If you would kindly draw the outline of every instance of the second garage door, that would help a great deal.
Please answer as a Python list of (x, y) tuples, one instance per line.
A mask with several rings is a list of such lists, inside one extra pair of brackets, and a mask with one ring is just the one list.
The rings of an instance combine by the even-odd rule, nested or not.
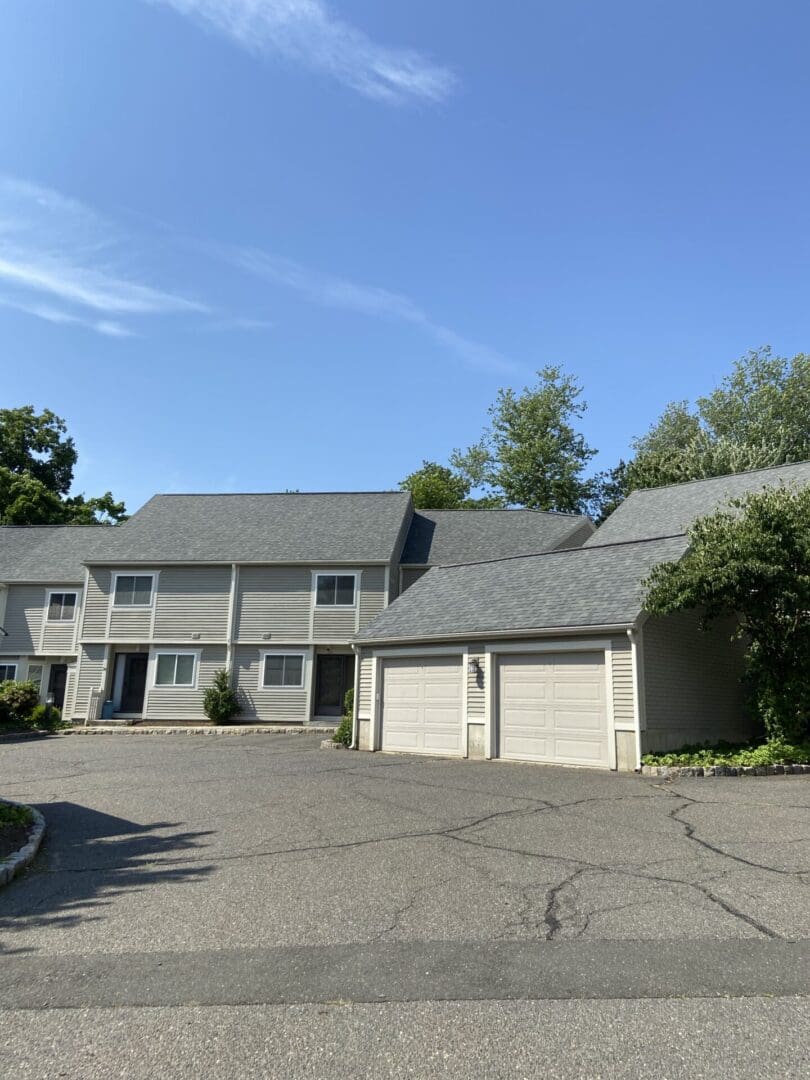
[(382, 692), (381, 713), (383, 750), (455, 756), (463, 755), (463, 671), (460, 656), (384, 660), (382, 666)]
[(609, 767), (604, 652), (561, 652), (503, 656), (499, 662), (499, 748), (501, 757), (544, 762)]

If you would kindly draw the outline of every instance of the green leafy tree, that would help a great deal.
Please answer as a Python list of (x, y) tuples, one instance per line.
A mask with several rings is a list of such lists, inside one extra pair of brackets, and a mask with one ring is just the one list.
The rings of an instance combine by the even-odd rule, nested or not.
[(110, 523), (124, 520), (126, 516), (124, 504), (115, 500), (110, 492), (89, 499), (81, 495), (69, 496), (77, 455), (73, 439), (67, 435), (66, 422), (48, 409), (38, 414), (31, 405), (19, 408), (0, 410), (0, 524), (89, 524)]
[(471, 489), (469, 480), (447, 467), (431, 461), (424, 460), (420, 468), (403, 479), (400, 483), (400, 489), (410, 491), (413, 499), (414, 505), (417, 509), (457, 509), (463, 507)]
[(686, 400), (670, 404), (656, 424), (645, 435), (633, 441), (633, 456), (621, 474), (614, 469), (613, 481), (627, 493), (639, 487), (654, 487), (810, 459), (810, 356), (801, 353), (790, 359), (774, 355), (769, 347), (750, 352), (735, 363), (732, 370), (712, 393), (698, 399), (693, 409)]
[(732, 501), (731, 508), (701, 519), (690, 530), (690, 548), (679, 562), (659, 565), (648, 578), (645, 606), (652, 614), (665, 614), (698, 608), (705, 626), (723, 615), (737, 617), (736, 638), (743, 642), (754, 704), (770, 738), (799, 740), (805, 736), (810, 718), (810, 506), (810, 489), (776, 488)]
[(584, 476), (587, 465), (596, 453), (576, 429), (575, 422), (582, 418), (586, 409), (580, 384), (558, 366), (548, 366), (538, 372), (538, 383), (518, 393), (511, 389), (501, 389), (489, 410), (490, 424), (478, 443), (464, 452), (455, 451), (450, 462), (469, 482), (470, 488), (478, 488), (501, 505), (514, 505), (543, 510), (583, 512), (597, 493), (598, 483)]

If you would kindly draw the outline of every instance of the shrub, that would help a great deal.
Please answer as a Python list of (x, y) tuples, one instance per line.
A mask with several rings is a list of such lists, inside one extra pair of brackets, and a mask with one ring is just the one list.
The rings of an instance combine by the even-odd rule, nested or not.
[(239, 702), (237, 695), (230, 683), (230, 673), (223, 668), (215, 673), (212, 685), (204, 691), (203, 705), (206, 716), (215, 724), (220, 725), (230, 724), (233, 718), (242, 712), (242, 707)]
[(687, 745), (677, 751), (646, 754), (642, 759), (642, 764), (664, 766), (705, 766), (718, 765), (748, 767), (756, 767), (768, 765), (801, 764), (810, 763), (810, 743), (790, 743), (776, 738), (759, 744), (734, 745), (724, 742), (715, 744)]
[(33, 821), (33, 815), (31, 810), (28, 806), (18, 805), (0, 802), (0, 827), (17, 825), (22, 826), (29, 826)]
[(50, 731), (56, 731), (63, 727), (70, 726), (62, 722), (62, 716), (60, 710), (56, 707), (43, 704), (37, 704), (30, 715), (28, 722), (28, 726), (35, 729)]
[(344, 699), (344, 713), (340, 723), (336, 729), (333, 737), (333, 741), (349, 747), (352, 741), (353, 719), (354, 695), (354, 689), (350, 688), (346, 693)]
[(26, 727), (33, 712), (39, 702), (39, 688), (32, 682), (21, 682), (6, 680), (0, 684), (0, 725), (19, 727)]

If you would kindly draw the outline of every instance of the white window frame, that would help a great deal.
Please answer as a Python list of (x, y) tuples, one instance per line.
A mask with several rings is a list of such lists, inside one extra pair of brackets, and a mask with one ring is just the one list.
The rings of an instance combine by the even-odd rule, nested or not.
[[(266, 692), (274, 692), (296, 690), (305, 690), (307, 685), (307, 662), (309, 653), (299, 650), (277, 649), (269, 649), (261, 652), (258, 682), (258, 690)], [(265, 684), (266, 659), (270, 656), (293, 657), (300, 657), (302, 662), (301, 667), (301, 684), (291, 684), (275, 686)]]
[[(358, 604), (358, 583), (359, 575), (357, 571), (351, 571), (326, 569), (313, 571), (313, 591), (314, 607), (325, 610), (354, 610)], [(351, 604), (323, 603), (318, 603), (318, 582), (320, 577), (351, 577), (353, 581), (353, 600)]]
[(16, 662), (11, 663), (5, 662), (0, 661), (0, 667), (4, 667), (9, 669), (13, 669), (14, 673), (13, 677), (10, 679), (4, 679), (0, 681), (18, 681), (19, 664)]
[[(188, 691), (197, 689), (198, 685), (200, 658), (201, 654), (199, 650), (169, 649), (159, 649), (153, 653), (153, 666), (151, 682), (152, 687), (159, 690)], [(192, 682), (180, 684), (174, 683), (157, 683), (157, 677), (159, 657), (168, 655), (173, 657), (184, 656), (190, 656), (194, 658), (193, 678)], [(175, 678), (177, 666), (175, 660)]]
[[(71, 625), (76, 622), (79, 605), (79, 590), (67, 588), (55, 588), (48, 590), (46, 598), (46, 605), (45, 618), (46, 622), (56, 625)], [(54, 595), (74, 595), (74, 606), (72, 619), (51, 619), (50, 614), (51, 600)]]
[[(115, 571), (112, 576), (112, 602), (111, 607), (118, 610), (135, 611), (147, 611), (153, 609), (155, 598), (155, 591), (156, 573), (149, 571)], [(148, 604), (122, 604), (117, 602), (117, 588), (118, 580), (123, 577), (149, 578), (151, 582), (150, 591), (150, 600)]]

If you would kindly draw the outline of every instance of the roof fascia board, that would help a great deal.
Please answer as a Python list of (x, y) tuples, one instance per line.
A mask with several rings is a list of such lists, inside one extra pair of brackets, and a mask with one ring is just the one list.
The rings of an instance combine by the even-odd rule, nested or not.
[(360, 647), (411, 642), (468, 641), (476, 641), (492, 639), (529, 638), (540, 636), (571, 636), (589, 632), (607, 633), (624, 632), (635, 625), (634, 619), (619, 623), (607, 624), (584, 624), (580, 626), (554, 627), (543, 627), (433, 635), (422, 635), (382, 638), (354, 638), (353, 643)]

